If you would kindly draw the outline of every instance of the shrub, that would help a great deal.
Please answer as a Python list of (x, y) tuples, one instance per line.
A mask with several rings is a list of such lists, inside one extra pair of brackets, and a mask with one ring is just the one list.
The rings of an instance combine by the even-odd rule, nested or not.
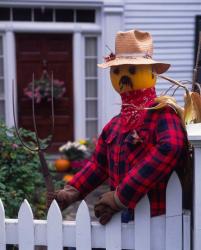
[[(39, 170), (40, 165), (37, 153), (32, 152), (22, 146), (16, 134), (14, 129), (10, 129), (6, 127), (4, 123), (0, 122), (0, 197), (4, 204), (6, 215), (8, 217), (16, 217), (20, 206), (24, 199), (27, 199), (31, 206), (35, 217), (39, 218), (43, 217), (45, 209), (45, 188), (43, 178)], [(20, 134), (24, 137), (28, 137), (34, 139), (33, 133), (24, 129), (20, 129)]]

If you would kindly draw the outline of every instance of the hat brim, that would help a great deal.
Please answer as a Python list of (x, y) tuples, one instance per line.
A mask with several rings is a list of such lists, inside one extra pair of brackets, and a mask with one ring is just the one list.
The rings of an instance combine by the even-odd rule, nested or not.
[(169, 69), (170, 65), (170, 64), (159, 62), (156, 61), (150, 58), (141, 58), (143, 57), (135, 58), (124, 58), (120, 57), (122, 58), (116, 58), (107, 62), (101, 63), (103, 64), (98, 64), (98, 67), (103, 68), (107, 68), (113, 66), (123, 65), (127, 64), (138, 65), (154, 65), (154, 69), (157, 74), (161, 74), (165, 72)]

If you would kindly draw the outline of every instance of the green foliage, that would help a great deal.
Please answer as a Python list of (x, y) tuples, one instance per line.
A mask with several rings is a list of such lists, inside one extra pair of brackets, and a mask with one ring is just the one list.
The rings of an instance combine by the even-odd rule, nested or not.
[[(24, 148), (21, 144), (16, 134), (14, 129), (10, 129), (6, 127), (4, 123), (0, 122), (0, 198), (2, 199), (7, 217), (16, 217), (20, 206), (24, 199), (27, 199), (31, 206), (35, 217), (39, 218), (43, 217), (45, 209), (45, 188), (43, 178), (39, 170), (40, 166), (39, 160), (37, 154), (30, 151)], [(24, 137), (32, 139), (32, 147), (33, 145), (34, 137), (32, 132), (20, 128), (20, 134)]]

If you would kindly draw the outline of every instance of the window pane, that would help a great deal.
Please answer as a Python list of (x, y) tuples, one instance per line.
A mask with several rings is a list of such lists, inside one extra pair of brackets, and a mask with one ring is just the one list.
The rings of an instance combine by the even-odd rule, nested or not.
[(3, 55), (3, 40), (1, 36), (0, 37), (0, 55)]
[(13, 11), (13, 20), (20, 21), (31, 21), (31, 9), (25, 8), (14, 8)]
[(3, 58), (0, 58), (0, 77), (3, 77)]
[(10, 20), (10, 8), (0, 8), (0, 20), (3, 21)]
[(97, 80), (86, 80), (86, 97), (97, 97)]
[(95, 21), (95, 10), (77, 10), (76, 13), (76, 22), (87, 22), (94, 23)]
[(5, 103), (2, 99), (0, 102), (0, 119), (6, 120), (5, 119)]
[(4, 80), (2, 79), (0, 79), (0, 97), (4, 95)]
[(86, 137), (89, 138), (97, 137), (97, 121), (87, 121), (86, 126)]
[(86, 77), (96, 77), (97, 75), (97, 59), (86, 59)]
[(97, 118), (97, 102), (96, 100), (94, 101), (95, 100), (90, 101), (92, 100), (87, 100), (86, 103), (86, 117), (89, 118)]
[(74, 10), (68, 9), (56, 9), (56, 22), (74, 22)]
[(86, 37), (85, 50), (86, 56), (97, 56), (97, 39), (92, 37), (88, 37), (87, 39)]
[(34, 20), (37, 21), (52, 21), (53, 19), (53, 10), (51, 9), (34, 9)]

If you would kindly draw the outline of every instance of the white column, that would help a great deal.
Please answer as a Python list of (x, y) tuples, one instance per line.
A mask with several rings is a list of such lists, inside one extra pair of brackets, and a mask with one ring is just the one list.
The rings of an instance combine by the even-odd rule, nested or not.
[(75, 140), (77, 139), (84, 138), (85, 136), (85, 105), (83, 105), (85, 100), (84, 98), (85, 94), (84, 72), (84, 63), (83, 65), (84, 60), (83, 47), (82, 49), (83, 44), (82, 40), (82, 36), (80, 31), (76, 31), (73, 36), (73, 83), (74, 91), (73, 89), (74, 95), (74, 134)]
[[(115, 51), (115, 37), (117, 32), (124, 29), (123, 24), (123, 2), (120, 0), (105, 0), (103, 9), (102, 18), (102, 25), (103, 29), (102, 36), (102, 42), (101, 40), (102, 48), (100, 57), (103, 62), (103, 57), (110, 54), (110, 52), (105, 45), (109, 46), (114, 53)], [(121, 102), (118, 94), (116, 93), (111, 84), (109, 72), (109, 69), (99, 69), (100, 88), (99, 89), (100, 111), (100, 118), (102, 119), (100, 122), (100, 127), (103, 127), (105, 123), (115, 115), (119, 113), (120, 108), (120, 104)]]
[[(15, 36), (13, 31), (6, 31), (5, 38), (5, 101), (6, 119), (6, 123), (8, 127), (10, 127), (14, 125), (13, 113), (12, 100), (12, 81), (14, 80), (16, 86), (16, 61), (15, 42)], [(15, 104), (16, 109), (17, 109), (16, 105)], [(18, 102), (14, 103), (16, 104)]]
[(193, 201), (193, 250), (200, 250), (201, 248), (201, 141), (197, 142), (190, 142), (193, 144), (194, 148), (194, 182)]
[(193, 190), (193, 240), (193, 250), (200, 250), (201, 248), (201, 124), (192, 124), (187, 127), (188, 137), (191, 144), (193, 145), (194, 149), (194, 176), (193, 185), (194, 183)]

